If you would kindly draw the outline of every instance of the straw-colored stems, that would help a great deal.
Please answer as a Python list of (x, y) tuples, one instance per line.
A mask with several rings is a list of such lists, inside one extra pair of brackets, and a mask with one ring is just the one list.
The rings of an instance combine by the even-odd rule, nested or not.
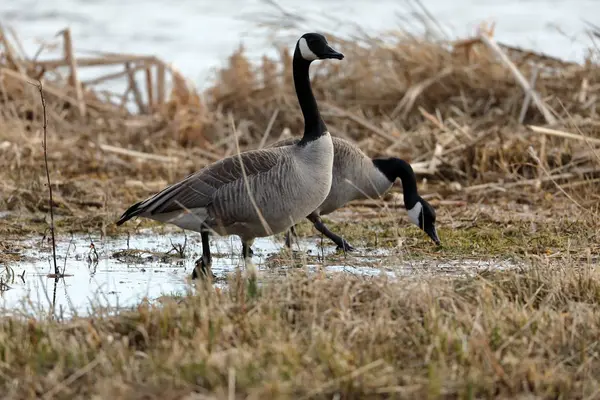
[[(157, 161), (167, 163), (175, 163), (179, 160), (177, 158), (164, 156), (155, 154), (147, 153), (137, 151), (118, 147), (105, 144), (98, 144), (97, 146), (101, 148), (104, 151), (128, 156), (140, 159)], [(90, 146), (95, 147), (97, 145), (90, 141)]]
[(328, 109), (335, 112), (340, 116), (346, 117), (352, 120), (358, 124), (378, 135), (388, 140), (393, 143), (400, 139), (386, 132), (382, 129), (376, 126), (372, 123), (366, 119), (360, 116), (345, 110), (332, 104), (323, 102), (323, 106)]
[[(532, 95), (531, 97), (531, 92), (527, 92), (523, 102), (519, 117), (519, 124), (522, 124), (525, 118), (526, 113), (529, 108), (531, 101)], [(531, 88), (534, 89), (537, 79), (539, 72), (539, 66), (535, 65), (532, 70), (530, 81), (529, 83)]]
[(272, 129), (274, 123), (280, 111), (278, 107), (273, 113), (270, 119), (267, 127), (264, 133), (258, 146), (258, 150), (263, 148)]
[(5, 55), (8, 65), (19, 71), (20, 73), (24, 73), (25, 69), (19, 60), (19, 58), (15, 55), (15, 51), (10, 43), (6, 34), (2, 26), (0, 26), (0, 43), (2, 43), (4, 47), (4, 51)]
[(528, 128), (534, 132), (558, 137), (577, 140), (586, 142), (591, 145), (600, 145), (600, 139), (587, 137), (585, 136), (563, 131), (537, 126), (531, 125), (527, 125), (527, 129)]
[[(98, 84), (103, 83), (110, 80), (118, 79), (129, 74), (126, 68), (122, 71), (108, 74), (99, 76), (95, 78), (82, 82), (82, 84), (89, 86)], [(137, 65), (131, 68), (131, 72), (136, 72), (141, 69), (143, 69), (146, 67), (143, 65)]]
[(153, 112), (154, 110), (155, 105), (154, 100), (153, 83), (152, 76), (152, 66), (148, 64), (145, 68), (146, 85), (147, 91), (148, 103), (147, 101), (148, 109), (149, 111)]
[(164, 63), (159, 60), (156, 64), (157, 86), (157, 105), (160, 106), (165, 103), (166, 95), (166, 69)]
[(143, 101), (142, 95), (135, 79), (135, 74), (129, 62), (125, 63), (125, 67), (128, 73), (129, 82), (129, 86), (134, 95), (134, 99), (138, 107), (139, 111), (143, 114), (147, 111)]
[[(77, 59), (77, 65), (80, 67), (91, 67), (115, 65), (121, 65), (125, 63), (143, 63), (156, 61), (154, 56), (138, 56), (126, 54), (111, 54), (109, 55), (105, 55), (101, 57), (81, 57)], [(35, 64), (48, 70), (54, 69), (60, 67), (69, 66), (64, 58), (59, 60), (52, 60), (36, 61)]]
[(66, 28), (63, 32), (64, 54), (66, 64), (69, 66), (70, 70), (69, 82), (75, 91), (75, 95), (80, 116), (83, 117), (86, 115), (86, 105), (83, 98), (83, 91), (78, 76), (77, 63), (74, 55), (70, 29)]
[(537, 107), (543, 115), (548, 124), (556, 124), (556, 119), (548, 109), (539, 95), (530, 85), (526, 79), (514, 64), (491, 37), (482, 32), (479, 36), (480, 40), (493, 52), (496, 54), (501, 61), (509, 70), (514, 76), (517, 81), (522, 87), (526, 93), (530, 93), (530, 95)]

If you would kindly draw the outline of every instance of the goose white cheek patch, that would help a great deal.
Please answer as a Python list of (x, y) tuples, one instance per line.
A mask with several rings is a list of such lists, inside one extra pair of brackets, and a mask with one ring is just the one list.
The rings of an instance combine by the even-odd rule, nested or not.
[(414, 224), (418, 227), (420, 226), (420, 222), (419, 219), (421, 215), (422, 208), (422, 204), (418, 201), (415, 206), (411, 209), (408, 210), (408, 214), (409, 218), (413, 224)]
[(313, 53), (311, 49), (309, 47), (307, 42), (305, 38), (301, 38), (299, 41), (299, 46), (300, 52), (303, 58), (308, 61), (312, 61), (318, 59), (317, 55)]

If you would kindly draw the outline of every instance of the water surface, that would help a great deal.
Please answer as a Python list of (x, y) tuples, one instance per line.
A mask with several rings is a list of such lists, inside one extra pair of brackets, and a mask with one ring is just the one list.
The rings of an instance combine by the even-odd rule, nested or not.
[[(182, 0), (169, 2), (162, 0), (55, 0), (51, 1), (29, 0), (0, 1), (0, 22), (16, 29), (28, 54), (34, 55), (41, 41), (52, 41), (53, 34), (67, 27), (71, 28), (77, 53), (82, 54), (98, 51), (156, 55), (178, 68), (182, 73), (203, 88), (214, 77), (213, 69), (219, 66), (242, 43), (251, 55), (257, 57), (266, 52), (274, 55), (267, 29), (258, 27), (257, 21), (268, 21), (274, 24), (293, 27), (284, 41), (292, 47), (297, 36), (306, 30), (322, 30), (347, 36), (355, 34), (360, 30), (373, 34), (386, 30), (400, 28), (416, 32), (423, 29), (423, 24), (414, 11), (424, 14), (415, 1), (382, 0), (375, 3), (364, 0), (343, 1), (339, 0), (279, 0), (276, 7), (271, 2), (258, 0), (222, 0), (218, 2), (203, 0)], [(585, 32), (584, 19), (600, 25), (600, 2), (596, 0), (508, 0), (495, 2), (480, 0), (421, 0), (424, 6), (441, 26), (438, 30), (433, 23), (432, 28), (452, 38), (473, 34), (477, 25), (483, 21), (496, 22), (496, 38), (500, 41), (541, 51), (557, 57), (581, 61), (591, 43)], [(41, 58), (55, 57), (60, 54), (60, 47), (53, 51), (42, 53)], [(95, 75), (94, 71), (83, 71), (83, 78), (88, 74)]]
[[(167, 234), (147, 232), (136, 236), (106, 239), (88, 236), (62, 237), (57, 238), (57, 264), (68, 276), (57, 281), (48, 275), (54, 273), (49, 240), (31, 239), (21, 242), (23, 260), (10, 265), (13, 278), (8, 282), (8, 289), (1, 292), (0, 306), (7, 310), (46, 315), (54, 306), (57, 313), (68, 315), (93, 313), (94, 306), (103, 306), (116, 309), (133, 307), (144, 299), (152, 301), (164, 295), (181, 294), (194, 289), (189, 279), (195, 260), (201, 256), (201, 244), (197, 235), (176, 232)], [(306, 267), (310, 273), (321, 269), (328, 273), (344, 273), (365, 276), (385, 275), (393, 279), (400, 277), (422, 277), (429, 275), (474, 273), (479, 270), (506, 268), (514, 265), (509, 261), (487, 260), (427, 260), (417, 261), (404, 259), (399, 252), (392, 249), (367, 249), (358, 247), (356, 252), (346, 255), (336, 253), (334, 245), (314, 239), (300, 239), (299, 244), (294, 246), (294, 254), (280, 252), (283, 242), (274, 238), (262, 238), (255, 241), (253, 261), (259, 269), (259, 280), (271, 276), (285, 276), (289, 270)], [(212, 237), (213, 273), (217, 276), (215, 285), (225, 286), (227, 275), (242, 267), (241, 246), (237, 237)], [(184, 244), (183, 259), (178, 251)], [(5, 270), (2, 281), (8, 277)]]

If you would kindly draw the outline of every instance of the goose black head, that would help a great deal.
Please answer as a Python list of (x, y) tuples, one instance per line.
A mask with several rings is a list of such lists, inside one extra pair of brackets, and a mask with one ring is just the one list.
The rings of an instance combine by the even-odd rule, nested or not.
[(302, 35), (297, 44), (297, 50), (302, 58), (307, 61), (311, 62), (318, 59), (334, 59), (343, 60), (344, 55), (330, 47), (326, 39), (323, 35), (316, 33), (307, 33)]
[(408, 215), (411, 222), (421, 229), (439, 246), (441, 243), (436, 231), (436, 214), (434, 208), (425, 200), (418, 196), (417, 202), (415, 204), (412, 208), (408, 209)]
[(387, 158), (377, 158), (373, 159), (373, 163), (386, 177), (392, 184), (399, 177), (402, 182), (404, 197), (404, 202), (411, 222), (427, 233), (437, 246), (441, 243), (438, 236), (435, 224), (436, 220), (436, 214), (434, 208), (418, 194), (416, 176), (410, 164), (404, 160), (396, 157), (391, 157)]

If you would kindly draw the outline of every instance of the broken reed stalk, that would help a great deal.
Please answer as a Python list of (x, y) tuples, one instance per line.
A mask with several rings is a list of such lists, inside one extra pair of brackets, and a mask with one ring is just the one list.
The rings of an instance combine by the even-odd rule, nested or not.
[[(523, 124), (525, 117), (530, 105), (531, 101), (531, 92), (527, 92), (519, 115), (519, 124)], [(532, 89), (535, 89), (535, 86), (540, 68), (537, 64), (533, 68), (531, 75), (530, 81), (529, 83)]]
[(515, 65), (492, 38), (488, 36), (488, 34), (482, 31), (479, 36), (480, 40), (493, 52), (497, 55), (500, 60), (509, 70), (512, 73), (516, 80), (526, 93), (530, 95), (532, 99), (548, 124), (552, 125), (556, 123), (556, 119), (548, 109), (538, 93), (534, 90), (526, 79)]
[(49, 172), (47, 154), (47, 118), (45, 97), (43, 91), (43, 86), (41, 81), (38, 81), (38, 88), (41, 100), (43, 113), (43, 147), (44, 159), (47, 181), (49, 192), (50, 225), (50, 229), (52, 242), (52, 249), (54, 270), (56, 276), (61, 276), (57, 265), (56, 252), (55, 229), (53, 215), (53, 201), (52, 190)]
[(148, 100), (147, 104), (149, 113), (150, 112), (154, 112), (155, 110), (154, 96), (152, 74), (152, 65), (145, 65), (146, 87)]
[(586, 142), (589, 145), (600, 145), (600, 139), (596, 138), (588, 137), (581, 134), (575, 134), (570, 132), (553, 129), (540, 126), (530, 125), (526, 125), (527, 128), (534, 132), (542, 134), (547, 135)]
[(160, 61), (156, 63), (156, 83), (157, 81), (156, 96), (157, 96), (156, 101), (157, 106), (160, 106), (164, 104), (166, 100), (166, 69), (164, 63)]
[(75, 91), (75, 95), (77, 102), (78, 110), (81, 117), (85, 117), (86, 113), (86, 105), (84, 100), (82, 87), (78, 75), (77, 61), (74, 54), (70, 29), (68, 27), (63, 31), (64, 51), (65, 60), (70, 69), (70, 73), (69, 80)]
[(142, 95), (139, 89), (135, 76), (133, 69), (130, 63), (126, 61), (125, 66), (128, 74), (129, 84), (134, 96), (134, 99), (138, 107), (139, 112), (142, 114), (146, 114), (146, 108), (143, 101)]

